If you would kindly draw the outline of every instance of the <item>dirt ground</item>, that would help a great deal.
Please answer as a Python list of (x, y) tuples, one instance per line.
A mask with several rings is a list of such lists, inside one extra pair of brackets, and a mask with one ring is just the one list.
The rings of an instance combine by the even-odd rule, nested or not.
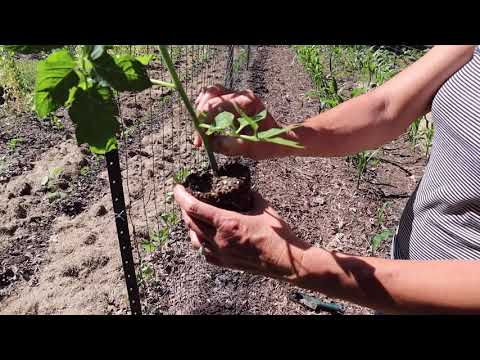
[[(106, 172), (103, 161), (76, 144), (68, 121), (65, 129), (56, 129), (25, 114), (0, 119), (0, 314), (123, 314), (129, 311)], [(259, 162), (245, 161), (252, 168), (254, 186), (287, 221), (301, 238), (323, 247), (353, 254), (389, 257), (390, 239), (373, 252), (369, 240), (383, 227), (394, 228), (409, 195), (421, 177), (426, 160), (422, 154), (413, 152), (411, 144), (403, 137), (382, 148), (379, 163), (368, 171), (358, 190), (356, 186), (356, 170), (342, 158), (292, 158)], [(206, 263), (191, 247), (182, 224), (178, 224), (171, 232), (169, 242), (162, 248), (141, 257), (143, 263), (153, 267), (155, 276), (141, 287), (144, 312), (152, 314), (311, 314), (305, 309), (287, 299), (292, 286), (259, 276), (217, 268)], [(143, 120), (123, 143), (121, 158), (129, 220), (135, 249), (158, 225), (158, 215), (171, 188), (173, 174), (182, 166), (201, 161), (200, 155), (192, 153), (190, 140), (181, 134), (188, 125), (181, 110), (166, 106), (158, 114), (156, 104), (165, 97), (164, 93), (122, 97), (122, 119), (148, 118), (149, 113), (166, 120), (161, 125)], [(236, 81), (236, 87), (250, 87), (260, 96), (277, 119), (285, 124), (299, 121), (318, 112), (318, 102), (304, 95), (311, 89), (311, 82), (290, 48), (281, 46), (261, 46), (253, 53), (251, 67)], [(212, 67), (205, 79), (191, 83), (192, 93), (206, 83), (223, 82), (221, 67)], [(344, 305), (347, 314), (372, 314), (372, 310), (334, 299), (323, 299)], [(8, 139), (20, 137), (22, 141), (15, 150), (7, 145)], [(177, 150), (186, 155), (173, 162), (172, 156)], [(378, 220), (381, 207), (385, 208), (382, 223)]]

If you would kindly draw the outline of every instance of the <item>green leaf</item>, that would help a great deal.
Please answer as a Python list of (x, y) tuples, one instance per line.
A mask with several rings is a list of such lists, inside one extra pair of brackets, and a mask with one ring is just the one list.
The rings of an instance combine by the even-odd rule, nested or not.
[(240, 125), (238, 129), (236, 130), (236, 134), (239, 134), (245, 127), (250, 125), (250, 122), (246, 119), (242, 117), (237, 118), (237, 122), (238, 121)]
[(104, 52), (102, 56), (93, 62), (95, 70), (99, 76), (109, 83), (113, 88), (119, 91), (133, 91), (137, 92), (142, 91), (150, 87), (151, 83), (145, 66), (142, 62), (129, 55), (124, 55), (113, 57), (106, 52)]
[(151, 83), (148, 75), (147, 70), (144, 64), (138, 60), (128, 55), (116, 57), (114, 59), (116, 63), (121, 69), (126, 77), (126, 81), (124, 90), (118, 90), (121, 91), (142, 91), (150, 87)]
[(78, 144), (87, 143), (90, 147), (91, 151), (96, 154), (104, 154), (117, 148), (116, 134), (119, 130), (119, 124), (115, 117), (118, 115), (118, 108), (114, 102), (112, 92), (109, 88), (103, 87), (94, 87), (87, 90), (77, 89), (75, 97), (69, 110), (69, 114), (76, 127), (76, 136)]
[(69, 97), (71, 89), (78, 85), (79, 78), (74, 69), (76, 65), (75, 61), (71, 54), (66, 50), (61, 50), (52, 54), (46, 59), (39, 62), (37, 70), (37, 78), (35, 92), (35, 105), (37, 113), (41, 117), (45, 117), (49, 114), (65, 104)]
[(371, 241), (372, 249), (375, 251), (379, 246), (382, 242), (390, 238), (393, 234), (393, 233), (390, 229), (386, 229), (381, 232), (377, 234), (373, 237)]
[(146, 66), (150, 64), (150, 62), (154, 60), (155, 59), (155, 55), (151, 54), (149, 55), (147, 55), (137, 56), (136, 59), (137, 60), (141, 63)]
[(258, 138), (262, 139), (271, 138), (277, 136), (281, 134), (289, 131), (289, 129), (285, 128), (272, 128), (268, 130), (260, 132), (257, 134)]
[(156, 250), (156, 246), (153, 242), (147, 241), (146, 241), (142, 243), (142, 248), (143, 246), (144, 251), (150, 253), (155, 251)]
[(245, 113), (235, 102), (232, 103), (235, 109), (241, 116), (241, 118), (244, 120), (239, 120), (240, 124), (244, 123), (246, 122), (252, 129), (255, 135), (257, 131), (259, 127), (259, 126), (251, 117), (246, 114)]
[(268, 138), (262, 139), (262, 141), (269, 142), (277, 144), (295, 148), (303, 148), (303, 146), (298, 143), (294, 141), (285, 139), (281, 137), (275, 137), (273, 138)]
[(271, 138), (287, 132), (299, 127), (301, 126), (299, 125), (292, 125), (294, 126), (290, 126), (283, 128), (272, 128), (268, 130), (260, 132), (257, 134), (258, 138), (262, 139)]
[(215, 118), (215, 126), (218, 130), (230, 128), (233, 124), (233, 121), (235, 117), (233, 113), (227, 112), (223, 112), (218, 114)]
[(267, 111), (266, 109), (262, 111), (254, 116), (253, 119), (255, 122), (259, 122), (265, 119), (267, 115)]

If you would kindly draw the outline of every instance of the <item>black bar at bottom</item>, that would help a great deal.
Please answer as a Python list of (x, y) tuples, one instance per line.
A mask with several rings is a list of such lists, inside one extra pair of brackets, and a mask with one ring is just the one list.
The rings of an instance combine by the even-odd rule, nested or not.
[(142, 315), (141, 306), (138, 286), (136, 276), (131, 244), (128, 225), (120, 167), (118, 151), (114, 150), (106, 153), (107, 168), (108, 172), (114, 212), (117, 231), (122, 261), (131, 311), (132, 315)]

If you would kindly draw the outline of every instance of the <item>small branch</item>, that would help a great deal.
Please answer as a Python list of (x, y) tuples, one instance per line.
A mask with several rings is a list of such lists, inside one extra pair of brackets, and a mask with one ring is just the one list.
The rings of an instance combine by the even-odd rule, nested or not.
[(167, 49), (165, 45), (160, 45), (161, 55), (170, 74), (172, 78), (174, 85), (192, 118), (195, 127), (197, 131), (200, 135), (203, 141), (208, 157), (213, 174), (216, 176), (218, 175), (218, 166), (215, 159), (213, 152), (210, 147), (208, 138), (205, 134), (203, 130), (200, 126), (200, 122), (194, 109), (186, 93), (179, 79), (174, 66), (170, 57)]

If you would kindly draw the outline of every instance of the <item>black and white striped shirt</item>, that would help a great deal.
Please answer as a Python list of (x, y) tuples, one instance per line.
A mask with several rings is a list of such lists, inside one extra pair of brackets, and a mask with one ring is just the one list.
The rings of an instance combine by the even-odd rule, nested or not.
[(424, 176), (409, 200), (402, 216), (392, 249), (392, 258), (399, 259), (434, 260), (439, 259), (480, 259), (480, 48), (476, 47), (473, 58), (444, 83), (435, 96), (432, 105), (432, 116), (435, 129), (430, 160), (425, 170)]

